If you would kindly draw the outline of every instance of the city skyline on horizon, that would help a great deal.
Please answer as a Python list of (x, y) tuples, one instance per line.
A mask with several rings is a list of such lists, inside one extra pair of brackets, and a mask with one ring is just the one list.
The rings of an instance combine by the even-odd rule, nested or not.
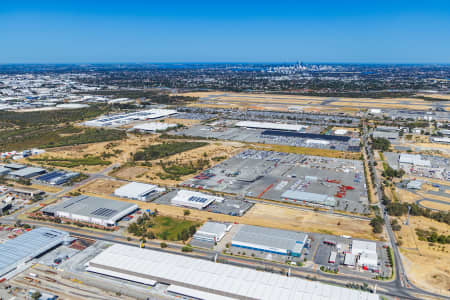
[(0, 9), (0, 26), (6, 29), (2, 36), (5, 47), (0, 48), (0, 64), (43, 63), (47, 64), (82, 63), (188, 63), (291, 62), (300, 59), (306, 62), (340, 63), (421, 64), (450, 64), (450, 41), (447, 37), (450, 27), (450, 2), (435, 0), (424, 3), (420, 1), (378, 1), (374, 3), (362, 3), (358, 1), (346, 1), (342, 3), (326, 0), (319, 3), (304, 1), (284, 1), (275, 3), (271, 1), (230, 1), (225, 5), (203, 1), (192, 3), (174, 0), (171, 4), (132, 0), (126, 3), (118, 1), (68, 1), (63, 3), (48, 0), (39, 2), (29, 1), (3, 3)]

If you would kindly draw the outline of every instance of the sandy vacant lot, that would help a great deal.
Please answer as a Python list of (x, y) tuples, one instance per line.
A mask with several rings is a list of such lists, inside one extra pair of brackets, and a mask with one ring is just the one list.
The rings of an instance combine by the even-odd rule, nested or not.
[[(450, 246), (437, 244), (432, 245), (425, 241), (419, 241), (415, 232), (415, 228), (419, 228), (428, 230), (432, 227), (437, 229), (439, 234), (450, 234), (450, 226), (424, 217), (410, 217), (410, 225), (406, 226), (402, 225), (402, 230), (396, 233), (397, 239), (401, 241), (400, 250), (404, 259), (404, 263), (408, 277), (415, 285), (434, 292), (450, 296), (450, 256), (449, 252)], [(404, 218), (400, 219), (403, 223)]]
[[(97, 156), (101, 156), (103, 153), (115, 155), (104, 159), (113, 163), (124, 163), (130, 158), (130, 154), (144, 146), (149, 144), (156, 143), (158, 136), (154, 135), (144, 135), (140, 136), (130, 135), (128, 138), (120, 141), (105, 142), (73, 146), (48, 149), (47, 152), (41, 155), (43, 157), (47, 156), (54, 158), (66, 158), (71, 159), (82, 158), (86, 155)], [(71, 168), (64, 168), (68, 170), (88, 173), (95, 173), (103, 170), (105, 166), (98, 165), (96, 166), (82, 166)], [(113, 154), (115, 150), (118, 154)]]
[(431, 209), (435, 209), (443, 211), (450, 211), (450, 201), (449, 204), (440, 203), (429, 201), (423, 201), (419, 203), (426, 207)]
[[(356, 107), (361, 107), (382, 108), (403, 109), (421, 109), (425, 110), (431, 108), (431, 106), (429, 105), (415, 104), (408, 104), (394, 103), (390, 104), (384, 103), (368, 103), (360, 102), (356, 99), (351, 102), (341, 101), (335, 101), (331, 103), (334, 105)], [(385, 101), (391, 101), (391, 99), (385, 99)]]
[(153, 166), (149, 167), (139, 166), (126, 167), (122, 168), (118, 171), (110, 174), (121, 179), (142, 181), (165, 186), (174, 186), (196, 175), (197, 174), (192, 174), (180, 177), (180, 181), (169, 179), (162, 179), (156, 174), (165, 172), (159, 164), (160, 161), (165, 162), (171, 161), (180, 164), (192, 162), (194, 163), (200, 159), (208, 159), (210, 163), (210, 167), (220, 162), (212, 159), (219, 157), (224, 157), (221, 161), (234, 155), (241, 151), (245, 145), (238, 142), (230, 142), (226, 141), (224, 142), (212, 142), (208, 145), (188, 151), (170, 156), (170, 157), (155, 160), (150, 162)]
[(84, 192), (96, 194), (101, 195), (109, 195), (114, 193), (114, 190), (126, 184), (126, 182), (117, 180), (103, 179), (97, 179), (93, 181), (92, 181), (87, 184), (82, 186), (79, 190), (84, 193)]
[(400, 202), (415, 203), (417, 202), (415, 201), (422, 199), (422, 197), (411, 192), (405, 189), (396, 188), (396, 191), (399, 198)]
[[(340, 235), (349, 235), (355, 238), (374, 239), (382, 239), (381, 236), (377, 236), (372, 233), (372, 228), (367, 221), (360, 220), (308, 211), (298, 209), (267, 204), (257, 203), (242, 217), (232, 216), (191, 209), (190, 210), (191, 214), (185, 218), (192, 220), (204, 222), (210, 220), (245, 224), (292, 230)], [(126, 199), (120, 199), (120, 200), (137, 204), (142, 209), (158, 210), (160, 214), (175, 217), (183, 217), (183, 213), (186, 208)], [(106, 198), (119, 199), (115, 197), (105, 196)]]

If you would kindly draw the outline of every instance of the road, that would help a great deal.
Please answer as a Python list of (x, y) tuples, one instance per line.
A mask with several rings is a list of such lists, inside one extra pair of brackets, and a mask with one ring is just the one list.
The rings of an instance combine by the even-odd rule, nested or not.
[[(395, 288), (400, 292), (410, 295), (413, 293), (440, 298), (450, 299), (450, 298), (427, 291), (417, 287), (409, 281), (405, 271), (403, 263), (401, 259), (400, 252), (397, 246), (394, 234), (390, 224), (390, 220), (388, 215), (385, 211), (385, 207), (382, 200), (382, 196), (383, 194), (380, 180), (376, 172), (374, 172), (375, 177), (376, 193), (378, 200), (378, 205), (385, 221), (384, 227), (388, 237), (388, 241), (394, 253), (395, 267), (395, 280), (391, 283), (395, 284)], [(375, 160), (373, 156), (371, 146), (368, 142), (368, 134), (367, 125), (364, 118), (363, 123), (363, 140), (364, 150), (367, 149), (369, 165), (375, 170)]]
[[(341, 274), (337, 275), (325, 273), (318, 270), (297, 267), (266, 261), (257, 261), (251, 258), (241, 257), (233, 257), (210, 250), (195, 248), (192, 253), (185, 253), (181, 252), (182, 245), (176, 244), (170, 244), (168, 249), (161, 249), (160, 243), (150, 240), (146, 242), (146, 247), (159, 251), (164, 251), (177, 250), (175, 254), (188, 256), (202, 259), (213, 260), (216, 256), (222, 262), (229, 264), (250, 268), (273, 268), (278, 270), (282, 270), (286, 273), (290, 271), (291, 276), (309, 279), (315, 278), (321, 282), (336, 285), (343, 286), (347, 283), (370, 284), (377, 287), (378, 294), (405, 299), (420, 299), (413, 295), (412, 293), (440, 298), (450, 299), (421, 289), (414, 286), (407, 278), (403, 266), (393, 232), (390, 226), (389, 217), (384, 214), (385, 226), (390, 244), (393, 250), (395, 261), (395, 279), (391, 281), (381, 281)], [(61, 229), (77, 236), (114, 243), (118, 243), (133, 246), (138, 246), (138, 240), (134, 239), (129, 241), (123, 237), (109, 233), (97, 232), (90, 231), (87, 229), (77, 229), (73, 227), (62, 224), (55, 224), (33, 220), (27, 220), (26, 222), (31, 225), (53, 227)], [(79, 183), (71, 187), (67, 187), (52, 196), (53, 199), (71, 191), (93, 180), (100, 178), (111, 178), (107, 175), (116, 165), (112, 165), (100, 172), (90, 175), (90, 177)], [(385, 209), (381, 199), (382, 194), (379, 177), (375, 176), (376, 189), (380, 210), (383, 213)], [(369, 161), (370, 165), (374, 166), (374, 159), (367, 141), (367, 137), (366, 126), (363, 136), (364, 145), (369, 151)], [(14, 224), (19, 214), (15, 214), (1, 218), (1, 223), (7, 223)], [(362, 218), (360, 217), (337, 213), (337, 214), (346, 217)], [(35, 203), (32, 207), (41, 205), (39, 203)], [(279, 204), (281, 206), (292, 206), (288, 205)]]

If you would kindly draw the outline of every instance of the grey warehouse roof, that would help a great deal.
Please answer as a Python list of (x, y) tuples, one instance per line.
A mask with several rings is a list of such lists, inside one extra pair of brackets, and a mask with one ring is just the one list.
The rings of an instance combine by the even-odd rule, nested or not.
[(32, 175), (40, 173), (45, 172), (45, 169), (34, 167), (27, 167), (10, 173), (8, 174), (12, 176), (23, 177), (32, 176)]
[(12, 240), (8, 240), (2, 244), (0, 244), (0, 276), (5, 274), (16, 268), (18, 264), (23, 263), (45, 252), (63, 242), (69, 235), (67, 232), (49, 228), (41, 227), (27, 232)]
[(106, 220), (110, 219), (119, 213), (133, 206), (138, 206), (135, 204), (126, 202), (107, 199), (97, 197), (93, 197), (84, 195), (79, 195), (81, 196), (74, 197), (63, 202), (62, 203), (50, 206), (44, 209), (44, 212), (50, 213), (54, 213), (58, 211), (67, 212), (79, 215), (93, 217), (100, 219)]
[(294, 190), (288, 190), (282, 194), (281, 197), (284, 198), (295, 199), (293, 200), (312, 202), (318, 204), (330, 206), (335, 206), (336, 204), (336, 200), (332, 197), (329, 196), (325, 194), (321, 194), (306, 192)]
[(240, 242), (247, 243), (269, 247), (271, 247), (289, 250), (293, 250), (297, 248), (297, 241), (304, 243), (307, 238), (307, 234), (301, 232), (282, 230), (278, 229), (255, 226), (247, 225), (243, 225), (233, 238), (233, 242)]
[(131, 275), (142, 281), (150, 279), (174, 285), (181, 286), (238, 299), (257, 299), (270, 300), (274, 299), (293, 300), (301, 299), (342, 300), (372, 300), (379, 299), (378, 295), (357, 290), (324, 284), (317, 281), (310, 281), (300, 278), (283, 276), (279, 274), (264, 272), (246, 268), (168, 253), (117, 244), (115, 244), (102, 252), (89, 262), (88, 271), (104, 274), (108, 274), (112, 271), (116, 272), (116, 276), (125, 278)]

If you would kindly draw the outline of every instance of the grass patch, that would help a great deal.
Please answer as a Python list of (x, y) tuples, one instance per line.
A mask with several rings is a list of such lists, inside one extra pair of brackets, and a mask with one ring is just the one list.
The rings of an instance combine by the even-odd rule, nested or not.
[(142, 238), (147, 238), (151, 239), (158, 238), (162, 240), (177, 241), (186, 241), (196, 232), (196, 228), (201, 225), (200, 223), (184, 219), (165, 216), (149, 216), (148, 214), (144, 214), (134, 223), (130, 224), (128, 228), (128, 232), (133, 234)]
[(27, 158), (31, 162), (38, 162), (36, 163), (47, 165), (59, 167), (65, 167), (70, 168), (82, 166), (106, 165), (110, 165), (111, 163), (110, 161), (106, 161), (99, 157), (95, 156), (87, 156), (83, 158), (74, 159), (49, 157), (35, 158)]
[(191, 162), (183, 164), (178, 164), (171, 161), (165, 163), (161, 162), (160, 164), (165, 173), (160, 172), (156, 175), (163, 180), (167, 179), (176, 180), (180, 180), (180, 177), (183, 176), (197, 173), (197, 172), (209, 167), (210, 165), (208, 160), (200, 159), (195, 162)]
[(21, 128), (11, 129), (0, 131), (0, 151), (23, 150), (33, 148), (49, 148), (82, 144), (93, 143), (114, 140), (119, 140), (126, 137), (126, 133), (120, 130), (106, 129), (99, 129), (89, 128), (83, 129), (71, 126), (72, 125), (67, 125), (63, 126), (41, 126)]
[(171, 142), (169, 143), (164, 143), (160, 144), (152, 145), (146, 147), (134, 154), (134, 161), (152, 160), (158, 159), (166, 157), (201, 147), (208, 145), (208, 143), (204, 142)]

